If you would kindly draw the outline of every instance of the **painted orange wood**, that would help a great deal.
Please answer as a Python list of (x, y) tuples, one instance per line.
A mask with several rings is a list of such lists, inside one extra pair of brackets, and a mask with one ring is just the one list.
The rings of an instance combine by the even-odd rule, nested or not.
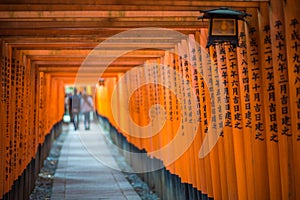
[(250, 95), (249, 80), (250, 82), (249, 76), (248, 63), (249, 63), (247, 54), (247, 50), (245, 30), (244, 22), (239, 22), (240, 27), (239, 38), (239, 48), (237, 48), (237, 55), (238, 71), (239, 77), (240, 93), (241, 111), (240, 113), (241, 115), (243, 131), (244, 143), (245, 168), (246, 172), (247, 192), (248, 196), (246, 197), (249, 199), (254, 199), (255, 192), (254, 187), (255, 183), (254, 182), (254, 172), (252, 160), (253, 160), (253, 148), (251, 138), (252, 140), (251, 129), (251, 108)]
[(300, 199), (300, 179), (299, 181), (300, 173), (300, 160), (299, 156), (300, 152), (300, 99), (300, 65), (299, 50), (300, 38), (299, 34), (300, 30), (300, 19), (299, 15), (300, 9), (300, 2), (295, 0), (290, 1), (284, 1), (283, 7), (284, 9), (284, 22), (283, 20), (286, 42), (286, 46), (287, 52), (286, 56), (287, 66), (287, 73), (289, 93), (288, 98), (289, 96), (290, 114), (289, 112), (290, 122), (290, 133), (293, 135), (289, 138), (288, 147), (288, 166), (289, 164), (288, 173), (288, 183), (287, 189), (289, 196), (283, 196), (283, 198), (296, 199)]
[[(21, 24), (24, 28), (23, 35), (34, 35), (33, 26), (41, 24), (40, 37), (34, 38), (27, 36), (23, 38), (5, 38), (7, 45), (3, 43), (1, 53), (2, 64), (0, 78), (5, 87), (1, 88), (1, 134), (0, 154), (1, 158), (0, 167), (0, 196), (12, 189), (13, 183), (23, 171), (55, 123), (60, 121), (64, 111), (64, 84), (74, 82), (79, 65), (88, 53), (99, 41), (103, 41), (107, 36), (133, 26), (144, 26), (156, 18), (162, 16), (162, 20), (155, 24), (180, 30), (184, 33), (196, 32), (181, 41), (163, 35), (151, 48), (129, 53), (116, 60), (105, 75), (105, 85), (96, 87), (95, 101), (98, 113), (105, 117), (127, 138), (129, 142), (165, 163), (166, 169), (178, 176), (182, 182), (190, 184), (204, 194), (217, 199), (300, 199), (300, 183), (299, 110), (300, 88), (299, 65), (300, 33), (299, 4), (297, 0), (270, 0), (269, 3), (258, 1), (238, 1), (234, 7), (240, 8), (247, 7), (246, 11), (252, 14), (246, 21), (239, 23), (239, 47), (235, 48), (225, 45), (218, 45), (208, 48), (198, 49), (190, 43), (193, 38), (203, 46), (206, 46), (207, 28), (194, 32), (202, 26), (207, 26), (207, 22), (200, 24), (190, 17), (197, 15), (195, 9), (204, 6), (233, 5), (233, 2), (168, 1), (156, 3), (144, 2), (148, 8), (155, 9), (163, 5), (170, 9), (184, 8), (179, 18), (173, 15), (180, 12), (175, 10), (155, 12), (153, 17), (145, 11), (136, 12), (126, 11), (126, 18), (120, 18), (118, 11), (121, 7), (116, 5), (112, 14), (118, 18), (113, 24), (109, 24), (107, 19), (109, 13), (89, 11), (84, 19), (82, 11), (76, 13), (73, 26), (80, 27), (84, 20), (90, 20), (97, 16), (105, 18), (105, 26), (114, 30), (59, 30), (46, 31), (42, 28), (64, 25), (71, 26), (66, 20), (61, 22), (45, 22), (37, 18), (38, 11), (23, 13), (28, 17), (33, 16), (34, 23), (28, 22)], [(195, 139), (183, 154), (173, 163), (166, 162), (181, 151), (174, 146), (169, 154), (150, 154), (164, 147), (175, 138), (177, 131), (181, 129), (181, 119), (200, 124)], [(165, 126), (155, 135), (149, 138), (141, 138), (131, 135), (135, 130), (130, 122), (129, 116), (138, 125), (146, 125), (150, 122), (149, 109), (153, 104), (160, 104), (165, 109), (167, 118)], [(222, 130), (216, 145), (205, 158), (199, 158), (199, 152), (210, 125), (215, 126)], [(131, 68), (143, 63), (161, 66), (156, 70), (148, 71), (144, 69), (130, 75), (117, 92), (117, 97), (111, 105), (113, 91), (121, 75)], [(225, 88), (225, 99), (214, 99), (214, 104), (223, 103), (226, 117), (222, 128), (222, 118), (214, 116), (220, 111), (212, 110), (209, 92), (217, 90), (222, 83)], [(11, 21), (2, 23), (10, 28), (2, 30), (4, 35), (11, 36), (20, 34), (16, 31), (23, 12), (17, 12)], [(128, 91), (146, 79), (160, 81), (164, 84), (173, 84), (177, 94), (172, 93), (169, 89), (158, 84), (146, 84), (137, 90), (127, 99)], [(107, 44), (108, 50), (105, 55), (108, 59), (122, 47), (130, 47), (143, 45), (141, 41), (137, 43), (113, 43)], [(168, 75), (161, 65), (174, 69), (189, 81), (183, 83), (173, 74)], [(189, 95), (188, 87), (192, 88), (198, 98), (197, 105), (189, 106)], [(45, 36), (56, 33), (73, 34), (70, 38), (65, 37), (50, 39)], [(94, 62), (89, 68), (84, 80), (94, 77), (93, 68), (100, 63)], [(111, 106), (117, 107), (119, 111), (116, 117), (120, 119), (120, 125), (112, 114)], [(83, 42), (78, 35), (86, 33), (100, 34), (91, 39), (87, 36), (82, 36)], [(5, 11), (0, 19), (4, 20), (14, 11)], [(43, 11), (43, 20), (52, 18), (48, 11)], [(179, 146), (185, 146), (190, 141), (186, 138), (179, 142)], [(90, 21), (86, 24), (93, 26), (99, 25), (99, 21)], [(59, 10), (52, 13), (61, 19), (63, 15)], [(170, 52), (164, 52), (153, 48), (170, 48)], [(206, 84), (202, 76), (207, 76), (212, 85)], [(129, 104), (130, 116), (122, 108)], [(150, 44), (154, 37), (145, 38), (145, 43)], [(186, 193), (191, 199), (195, 197), (190, 190)], [(221, 83), (217, 79), (218, 71), (223, 78)], [(18, 10), (20, 5), (10, 5)], [(68, 44), (71, 39), (77, 40), (72, 44)], [(123, 29), (119, 27), (128, 20)], [(44, 5), (35, 5), (37, 10)], [(158, 110), (153, 110), (154, 114), (160, 114)], [(186, 133), (191, 133), (195, 130), (189, 129)], [(188, 63), (189, 58), (196, 61)], [(28, 105), (29, 109), (24, 109), (24, 105)], [(140, 132), (139, 137), (146, 133)], [(181, 23), (182, 18), (187, 21)]]

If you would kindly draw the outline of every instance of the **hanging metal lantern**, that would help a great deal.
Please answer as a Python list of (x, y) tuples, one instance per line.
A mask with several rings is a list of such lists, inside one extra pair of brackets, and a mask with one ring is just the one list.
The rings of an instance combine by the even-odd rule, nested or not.
[(206, 47), (208, 47), (213, 44), (218, 43), (225, 43), (227, 42), (233, 45), (237, 46), (238, 42), (238, 20), (243, 20), (247, 16), (251, 16), (251, 15), (244, 12), (242, 12), (224, 7), (221, 7), (221, 8), (209, 10), (201, 10), (200, 13), (205, 13), (201, 16), (197, 18), (200, 19), (209, 19), (209, 33), (207, 45)]
[(98, 85), (100, 86), (104, 86), (105, 79), (103, 78), (99, 78), (98, 81)]

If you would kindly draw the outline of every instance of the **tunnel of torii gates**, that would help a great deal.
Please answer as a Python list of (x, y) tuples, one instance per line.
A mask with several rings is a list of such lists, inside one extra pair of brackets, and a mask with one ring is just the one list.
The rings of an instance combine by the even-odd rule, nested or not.
[[(49, 150), (51, 143), (60, 132), (64, 110), (65, 85), (72, 85), (81, 88), (88, 86), (88, 92), (93, 95), (97, 116), (121, 137), (137, 151), (146, 152), (149, 158), (159, 160), (168, 176), (160, 176), (162, 184), (169, 177), (177, 177), (177, 183), (170, 189), (181, 196), (180, 183), (207, 197), (217, 199), (300, 199), (300, 0), (262, 0), (202, 1), (184, 0), (136, 1), (52, 0), (2, 0), (0, 6), (1, 78), (0, 124), (0, 197), (4, 198), (15, 191), (22, 191), (24, 196), (30, 192), (42, 162)], [(239, 21), (238, 47), (218, 43), (207, 48), (208, 20), (198, 20), (199, 10), (215, 9), (224, 6), (251, 14), (243, 21)], [(184, 195), (191, 199), (197, 198), (187, 190)], [(134, 160), (129, 164), (143, 166)]]

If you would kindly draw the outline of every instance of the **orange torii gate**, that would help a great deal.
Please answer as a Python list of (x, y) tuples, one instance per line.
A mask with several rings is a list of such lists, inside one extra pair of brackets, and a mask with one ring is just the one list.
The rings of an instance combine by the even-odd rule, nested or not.
[[(41, 148), (49, 143), (47, 138), (52, 134), (57, 134), (64, 111), (64, 85), (75, 83), (78, 70), (90, 51), (109, 37), (131, 28), (150, 26), (171, 28), (189, 36), (184, 40), (176, 40), (165, 35), (158, 37), (147, 35), (141, 38), (129, 38), (106, 44), (105, 51), (100, 52), (105, 59), (89, 63), (81, 81), (90, 84), (95, 84), (93, 80), (98, 78), (98, 74), (93, 73), (96, 66), (106, 68), (106, 62), (123, 48), (142, 47), (149, 43), (149, 48), (126, 53), (112, 62), (103, 75), (106, 84), (95, 88), (95, 102), (97, 113), (109, 120), (110, 125), (134, 147), (142, 151), (146, 151), (151, 159), (156, 159), (164, 163), (164, 174), (158, 177), (153, 174), (144, 176), (162, 187), (170, 179), (173, 187), (165, 195), (163, 189), (158, 189), (163, 198), (172, 199), (172, 194), (176, 197), (195, 199), (203, 196), (218, 199), (300, 199), (300, 145), (300, 84), (299, 69), (300, 27), (299, 10), (300, 6), (298, 0), (243, 1), (235, 0), (230, 2), (220, 1), (132, 1), (118, 5), (118, 1), (105, 1), (96, 3), (92, 0), (84, 1), (57, 0), (47, 5), (37, 1), (22, 0), (20, 5), (14, 0), (3, 0), (4, 4), (0, 4), (1, 54), (1, 66), (0, 77), (1, 81), (0, 124), (0, 180), (0, 196), (10, 193), (18, 180), (26, 181), (31, 177), (21, 178), (33, 161), (40, 162), (46, 154), (46, 150)], [(200, 9), (221, 6), (236, 7), (252, 14), (251, 18), (239, 23), (239, 47), (216, 45), (207, 49), (197, 49), (192, 42), (194, 40), (202, 46), (206, 45), (207, 31), (207, 22), (198, 22), (196, 18)], [(130, 116), (119, 109), (118, 117), (122, 122), (118, 125), (111, 109), (112, 94), (121, 77), (131, 69), (143, 63), (166, 67), (154, 71), (142, 69), (131, 76), (117, 92), (117, 100), (113, 106), (121, 108), (129, 101), (123, 95), (132, 88), (139, 86), (141, 80), (153, 78), (163, 84), (146, 84), (135, 91), (129, 100)], [(142, 138), (143, 132), (137, 138), (123, 131), (122, 125), (130, 130), (135, 131), (129, 124), (130, 117), (137, 125), (145, 126), (150, 122), (149, 109), (153, 104), (160, 104), (166, 111), (166, 122), (163, 128), (150, 138)], [(158, 150), (168, 145), (176, 136), (182, 125), (182, 118), (188, 123), (199, 124), (195, 137), (184, 153), (172, 163), (167, 162), (173, 156), (180, 153), (180, 148), (171, 148), (170, 154), (151, 154), (154, 150)], [(218, 141), (210, 153), (203, 158), (199, 158), (198, 154), (210, 125), (215, 126), (220, 133)], [(209, 94), (211, 90), (216, 91), (223, 84), (225, 99), (221, 99), (221, 94), (214, 100), (214, 104), (224, 103), (224, 107), (212, 110)], [(197, 101), (192, 107), (189, 102), (189, 86), (195, 92)], [(189, 81), (182, 83), (176, 73), (168, 73), (167, 66)], [(186, 140), (181, 140), (182, 147), (190, 143)], [(176, 90), (172, 91), (163, 85), (170, 85)], [(209, 86), (205, 83), (204, 76), (208, 76)], [(224, 128), (221, 113), (225, 113)], [(28, 195), (19, 193), (19, 199)], [(29, 192), (31, 185), (23, 190)], [(160, 114), (158, 109), (151, 114)], [(219, 72), (223, 81), (218, 80)], [(187, 133), (194, 132), (189, 127)], [(190, 185), (187, 190), (184, 184)], [(62, 3), (68, 4), (68, 9)]]
[[(210, 100), (200, 100), (208, 97), (206, 87), (200, 88), (199, 96), (200, 122), (197, 143), (192, 143), (190, 147), (180, 158), (170, 165), (165, 166), (170, 173), (178, 175), (182, 181), (191, 185), (212, 198), (221, 199), (299, 199), (299, 147), (300, 121), (298, 109), (300, 96), (299, 87), (299, 61), (297, 49), (299, 50), (299, 34), (300, 20), (296, 12), (296, 1), (290, 2), (281, 7), (283, 1), (272, 1), (270, 6), (261, 3), (260, 9), (245, 9), (253, 16), (245, 23), (240, 23), (239, 47), (235, 48), (229, 46), (217, 45), (208, 49), (211, 61), (205, 61), (205, 54), (195, 56), (201, 58), (197, 64), (198, 73), (209, 77), (213, 84), (225, 84), (225, 99), (221, 100), (225, 105), (225, 125), (217, 144), (207, 157), (198, 159), (199, 142), (204, 138), (207, 128), (206, 120), (210, 120)], [(138, 139), (125, 132), (119, 126), (130, 124), (130, 120), (115, 127), (128, 141), (141, 150), (145, 149), (151, 156), (153, 150), (161, 148), (173, 140), (178, 128), (174, 119), (174, 113), (187, 111), (174, 109), (174, 98), (169, 105), (168, 103), (173, 96), (161, 91), (169, 91), (159, 85), (147, 84), (136, 91), (130, 99), (130, 116), (135, 123), (142, 125), (149, 123), (148, 113), (140, 109), (149, 109), (151, 105), (157, 103), (162, 105), (167, 112), (166, 125), (155, 136), (147, 139), (143, 138)], [(187, 72), (191, 86), (196, 84), (193, 80), (201, 80), (201, 76), (191, 70), (192, 63), (188, 63), (188, 71), (185, 71), (185, 61), (172, 61), (173, 57), (172, 53), (167, 53), (158, 60), (153, 61), (175, 69), (184, 76)], [(98, 90), (98, 95), (105, 99), (102, 103), (107, 105), (97, 109), (99, 114), (108, 118), (112, 125), (117, 125), (111, 115), (111, 110), (107, 110), (111, 101), (111, 92), (115, 86), (110, 83), (103, 87), (109, 88), (105, 94)], [(164, 82), (176, 82), (182, 96), (175, 96), (188, 107), (184, 86), (173, 77), (160, 74), (157, 78), (163, 75)], [(192, 52), (191, 46), (186, 46), (187, 40), (173, 46), (176, 56), (182, 56)], [(201, 44), (206, 38), (206, 31), (203, 29), (191, 36)], [(131, 84), (138, 84), (134, 76), (142, 78), (140, 74), (133, 75), (131, 83), (123, 86), (121, 93), (127, 92)], [(218, 71), (222, 74), (223, 83), (217, 82), (214, 77)], [(119, 94), (118, 105), (122, 107), (128, 99), (123, 99)], [(128, 119), (127, 113), (118, 113), (123, 120)], [(168, 158), (158, 156), (157, 159), (163, 162)], [(189, 197), (194, 198), (193, 194), (189, 193)], [(210, 123), (218, 123), (215, 119)], [(156, 74), (150, 72), (150, 77)], [(200, 86), (204, 83), (198, 82)], [(183, 146), (185, 141), (181, 141)]]

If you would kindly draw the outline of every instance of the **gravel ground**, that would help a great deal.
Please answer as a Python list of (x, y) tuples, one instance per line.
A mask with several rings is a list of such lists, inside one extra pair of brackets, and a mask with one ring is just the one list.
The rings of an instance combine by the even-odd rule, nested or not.
[[(52, 188), (53, 184), (53, 178), (56, 170), (61, 149), (65, 138), (68, 132), (64, 131), (57, 139), (53, 144), (48, 157), (44, 161), (44, 165), (41, 170), (35, 184), (35, 187), (33, 191), (30, 196), (30, 200), (47, 200), (51, 199)], [(131, 173), (123, 172), (125, 177), (135, 190), (141, 198), (143, 200), (159, 200), (159, 197), (149, 189), (148, 185), (141, 180), (135, 173)], [(113, 155), (121, 169), (128, 171), (132, 171), (130, 167), (125, 160), (124, 157), (120, 156), (114, 151)]]
[(42, 200), (40, 199), (46, 200), (51, 199), (51, 195), (53, 182), (53, 178), (55, 173), (56, 167), (57, 169), (58, 160), (63, 143), (65, 138), (67, 134), (66, 132), (63, 132), (52, 145), (49, 155), (44, 161), (44, 166), (42, 167), (37, 179), (35, 183), (35, 187), (33, 191), (30, 196), (30, 200)]
[(132, 169), (125, 160), (126, 159), (122, 156), (120, 156), (114, 148), (109, 148), (113, 150), (112, 154), (114, 157), (119, 167), (122, 171), (127, 171), (122, 173), (124, 174), (124, 175), (127, 180), (132, 186), (137, 193), (141, 198), (143, 200), (159, 200), (160, 198), (151, 190), (150, 189), (146, 183), (141, 180), (137, 174), (132, 172), (133, 171)]

